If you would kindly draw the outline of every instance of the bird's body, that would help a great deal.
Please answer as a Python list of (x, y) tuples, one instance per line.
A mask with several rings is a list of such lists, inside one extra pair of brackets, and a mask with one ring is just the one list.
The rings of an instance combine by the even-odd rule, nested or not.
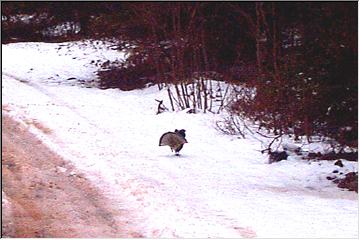
[(170, 132), (164, 133), (161, 137), (159, 142), (159, 146), (169, 146), (173, 152), (174, 150), (175, 152), (176, 153), (174, 154), (179, 155), (179, 151), (182, 149), (184, 144), (188, 142), (187, 141), (185, 138), (185, 131), (184, 129), (180, 130), (175, 129), (175, 131), (174, 132)]

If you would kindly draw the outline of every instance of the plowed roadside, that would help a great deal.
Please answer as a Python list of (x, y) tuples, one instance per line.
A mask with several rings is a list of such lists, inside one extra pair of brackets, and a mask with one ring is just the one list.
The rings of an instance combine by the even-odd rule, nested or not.
[(133, 224), (126, 217), (127, 212), (118, 206), (114, 206), (101, 194), (100, 190), (95, 187), (85, 178), (80, 174), (76, 174), (76, 169), (57, 154), (53, 152), (23, 126), (9, 117), (2, 114), (2, 208), (2, 237), (58, 237), (65, 238), (78, 237), (92, 238), (99, 237), (103, 238), (118, 237), (141, 237), (141, 235), (133, 229)]

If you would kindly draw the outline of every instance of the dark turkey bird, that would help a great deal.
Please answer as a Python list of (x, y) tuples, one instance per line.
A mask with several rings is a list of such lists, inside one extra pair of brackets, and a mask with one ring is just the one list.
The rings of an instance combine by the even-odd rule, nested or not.
[(184, 144), (189, 142), (185, 139), (186, 134), (185, 133), (186, 129), (185, 131), (184, 129), (178, 130), (176, 128), (174, 132), (168, 132), (163, 134), (160, 138), (159, 142), (159, 146), (169, 146), (173, 152), (174, 150), (175, 152), (176, 153), (174, 154), (179, 155), (179, 151), (182, 149)]

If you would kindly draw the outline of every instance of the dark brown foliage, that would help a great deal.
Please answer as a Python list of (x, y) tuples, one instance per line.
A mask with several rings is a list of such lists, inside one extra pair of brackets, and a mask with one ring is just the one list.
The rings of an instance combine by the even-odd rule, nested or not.
[(350, 190), (348, 191), (353, 191), (358, 192), (358, 172), (350, 172), (345, 175), (345, 178), (341, 179), (335, 179), (333, 182), (337, 184), (339, 188), (344, 188)]
[(288, 154), (284, 151), (276, 151), (272, 152), (269, 152), (269, 162), (270, 164), (276, 162), (282, 161), (283, 160), (287, 160)]
[[(231, 108), (232, 113), (261, 122), (261, 126), (272, 129), (276, 135), (290, 134), (296, 137), (306, 135), (311, 142), (311, 136), (318, 136), (329, 137), (336, 140), (339, 145), (357, 147), (357, 110), (357, 96), (358, 92), (357, 77), (357, 24), (356, 20), (357, 16), (356, 4), (352, 3), (291, 3), (265, 3), (257, 2), (254, 7), (256, 14), (251, 16), (248, 12), (240, 10), (252, 23), (257, 55), (256, 57), (257, 75), (249, 84), (256, 88), (256, 96), (246, 96), (234, 103)], [(290, 11), (292, 16), (288, 15)]]
[[(159, 88), (167, 88), (172, 110), (190, 108), (195, 113), (198, 109), (215, 112), (212, 108), (214, 90), (208, 80), (213, 77), (236, 84), (244, 83), (256, 90), (256, 94), (249, 90), (247, 95), (241, 92), (229, 109), (236, 116), (258, 122), (260, 126), (271, 130), (278, 136), (288, 134), (295, 137), (306, 136), (311, 141), (313, 136), (334, 139), (339, 146), (357, 147), (358, 117), (357, 40), (357, 2), (171, 2), (2, 2), (2, 41), (51, 41), (70, 40), (87, 37), (91, 38), (114, 37), (118, 39), (120, 47), (128, 50), (131, 54), (127, 62), (119, 67), (111, 66), (99, 72), (101, 87), (117, 87), (124, 90), (144, 87), (148, 82), (158, 84)], [(80, 25), (80, 31), (71, 31), (61, 36), (45, 36), (42, 31), (65, 22), (72, 22)], [(22, 14), (34, 15), (29, 24), (22, 21), (10, 21), (11, 17)], [(170, 89), (169, 85), (173, 83), (174, 89)], [(215, 73), (210, 78), (208, 73)]]
[(329, 160), (338, 160), (336, 166), (337, 164), (341, 165), (342, 164), (340, 160), (337, 159), (344, 159), (350, 161), (358, 161), (358, 152), (337, 152), (339, 153), (334, 152), (330, 152), (325, 154), (317, 153), (310, 153), (307, 155), (307, 159)]
[(140, 65), (125, 67), (127, 68), (111, 67), (110, 69), (106, 70), (99, 71), (98, 74), (100, 80), (99, 82), (100, 88), (106, 89), (107, 88), (118, 88), (122, 90), (127, 91), (137, 89), (144, 88), (147, 83), (152, 83), (156, 81), (155, 74), (155, 68), (149, 68), (149, 66), (145, 64), (140, 64)]

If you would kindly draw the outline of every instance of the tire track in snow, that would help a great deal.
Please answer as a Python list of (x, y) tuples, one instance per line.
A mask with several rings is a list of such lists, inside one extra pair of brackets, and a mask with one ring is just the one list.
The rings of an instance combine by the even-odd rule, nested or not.
[(24, 126), (6, 114), (2, 115), (3, 139), (2, 163), (3, 167), (3, 191), (6, 197), (2, 203), (5, 207), (3, 212), (4, 222), (2, 226), (3, 234), (8, 237), (129, 237), (142, 237), (141, 233), (135, 231), (136, 227), (127, 221), (131, 218), (131, 214), (108, 201), (95, 186), (80, 174), (71, 174), (74, 169), (73, 165), (52, 151)]
[(49, 97), (60, 105), (69, 109), (73, 112), (77, 114), (80, 118), (84, 119), (87, 123), (93, 127), (102, 131), (107, 134), (111, 134), (109, 131), (97, 125), (92, 122), (87, 118), (80, 113), (74, 106), (65, 101), (60, 98), (55, 94), (50, 92), (39, 84), (23, 79), (12, 74), (6, 73), (7, 72), (2, 72), (2, 74), (11, 78), (17, 81), (27, 85), (38, 90), (39, 91)]
[[(111, 132), (88, 119), (87, 117), (80, 113), (76, 107), (70, 103), (64, 100), (57, 96), (57, 94), (51, 92), (46, 89), (39, 84), (35, 83), (9, 73), (3, 72), (2, 74), (6, 76), (32, 88), (38, 91), (46, 96), (50, 98), (53, 103), (59, 106), (68, 109), (72, 113), (79, 117), (83, 120), (80, 124), (88, 124), (93, 130), (92, 132), (86, 134), (91, 134), (91, 137), (95, 137), (95, 145), (102, 149), (107, 149), (106, 146), (101, 146), (99, 142), (96, 139), (96, 133), (100, 132), (109, 136), (109, 138), (113, 138), (115, 136)], [(51, 135), (53, 142), (60, 146), (60, 148), (67, 146), (62, 140), (54, 135)], [(80, 158), (84, 158), (87, 156), (82, 155), (81, 152), (72, 150), (71, 154)], [(99, 152), (98, 155), (100, 156), (107, 155), (114, 155), (114, 152)], [(25, 122), (38, 121), (35, 119), (25, 119), (24, 118)]]

